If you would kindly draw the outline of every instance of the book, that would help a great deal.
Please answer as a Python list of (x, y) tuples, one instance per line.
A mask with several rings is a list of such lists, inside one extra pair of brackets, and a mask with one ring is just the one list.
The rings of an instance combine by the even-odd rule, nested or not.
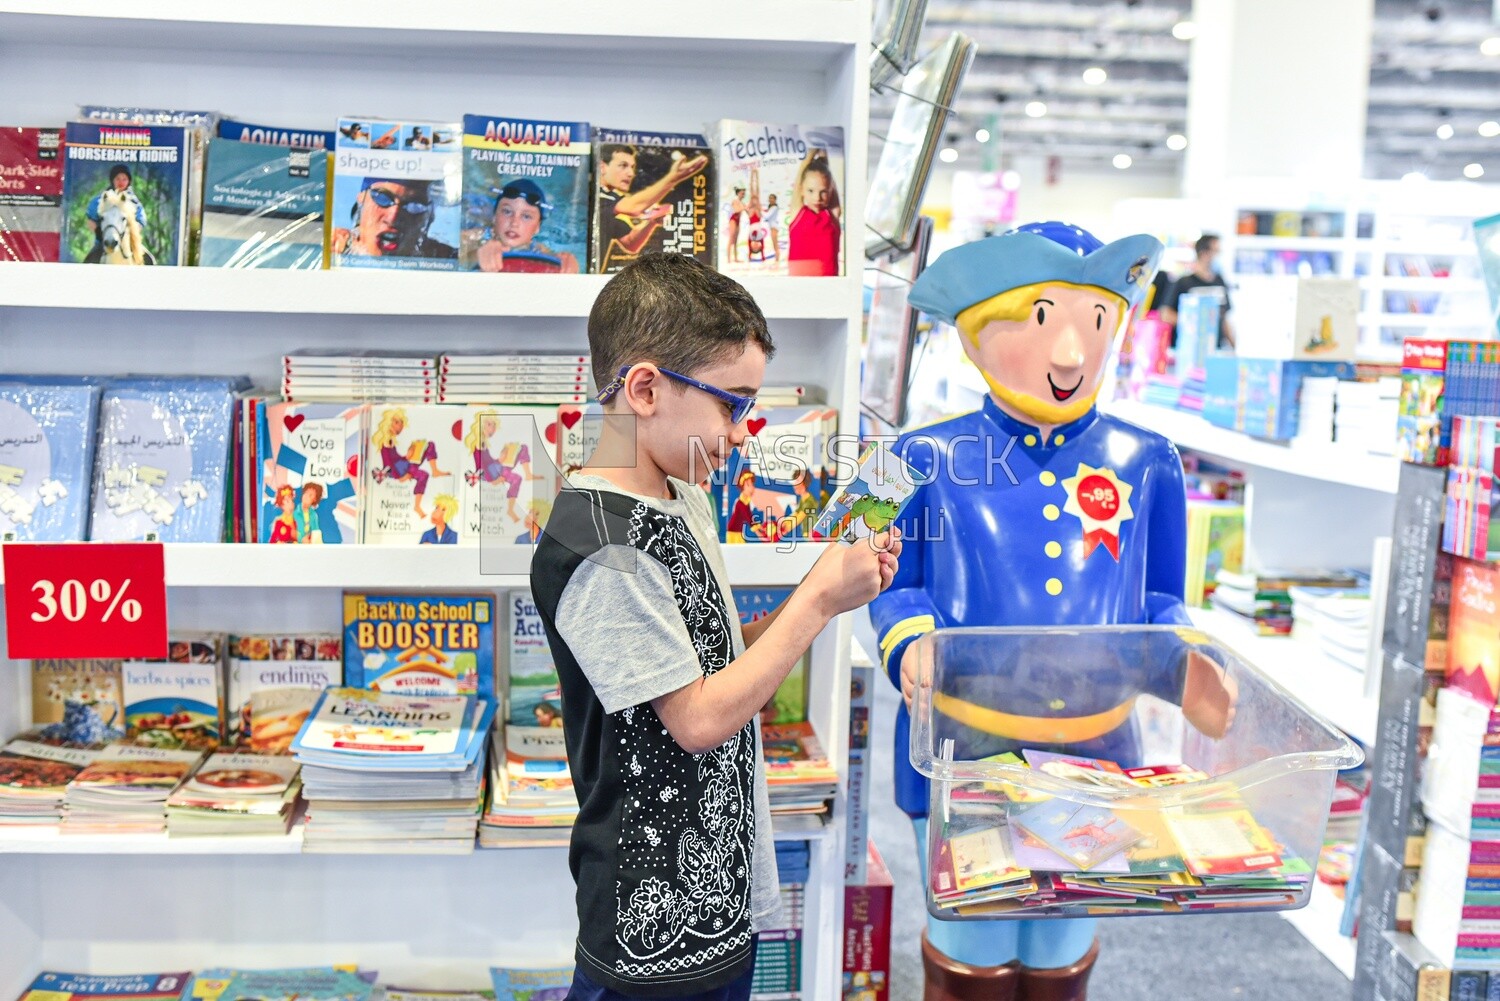
[(324, 220), (328, 167), (327, 150), (220, 139), (210, 145), (205, 166), (204, 201), (199, 266), (212, 267), (317, 270), (323, 267)]
[[(782, 724), (799, 723), (807, 720), (808, 684), (808, 655), (804, 655), (778, 687), (772, 698), (760, 712), (762, 724)], [(789, 587), (742, 587), (734, 589), (734, 599), (741, 626), (771, 614), (789, 597), (793, 589)]]
[(587, 269), (589, 257), (589, 204), (591, 148), (588, 123), (542, 121), (470, 114), (463, 119), (463, 227), (461, 265), (463, 271), (581, 273)]
[(224, 535), (227, 471), (236, 383), (229, 380), (203, 378), (195, 379), (123, 379), (107, 384), (100, 401), (98, 443), (94, 467), (89, 539), (99, 541), (220, 542)]
[(1123, 851), (1142, 838), (1143, 834), (1120, 818), (1115, 812), (1105, 808), (1072, 803), (1062, 800), (1049, 800), (1017, 813), (1013, 819), (1015, 826), (1034, 836), (1082, 870), (1088, 870)]
[(63, 132), (56, 128), (0, 127), (0, 261), (58, 262), (63, 184)]
[(458, 247), (462, 158), (459, 123), (447, 122), (420, 122), (341, 118), (338, 125), (328, 209), (329, 240), (328, 267), (374, 267), (426, 270), (455, 270), (458, 266)]
[(827, 440), (830, 436), (828, 408), (815, 405), (781, 406), (757, 405), (748, 425), (759, 430), (731, 451), (722, 468), (713, 474), (724, 542), (758, 542), (808, 538), (819, 511), (829, 501), (825, 486)]
[(918, 479), (914, 471), (881, 442), (873, 442), (863, 451), (857, 461), (855, 474), (832, 498), (813, 524), (810, 534), (814, 540), (835, 540), (847, 544), (886, 530), (898, 520), (901, 512), (914, 495)]
[(184, 995), (193, 975), (188, 972), (115, 975), (98, 975), (47, 971), (37, 975), (20, 997), (20, 1001), (179, 1001)]
[(567, 995), (573, 981), (573, 966), (538, 968), (516, 968), (492, 967), (490, 971), (496, 1001), (562, 1001)]
[(259, 541), (264, 543), (349, 544), (362, 541), (364, 478), (360, 475), (369, 407), (331, 403), (267, 403), (257, 425), (256, 495), (259, 499)]
[(507, 685), (506, 748), (524, 758), (565, 759), (566, 751), (560, 740), (563, 724), (560, 682), (540, 613), (529, 590), (513, 590), (507, 593), (507, 642), (506, 647)]
[(888, 1001), (891, 973), (890, 951), (894, 896), (892, 876), (872, 841), (867, 846), (866, 878), (854, 883), (845, 882), (844, 897), (842, 1001)]
[(244, 143), (253, 143), (274, 146), (321, 150), (334, 149), (336, 132), (326, 130), (296, 129), (245, 122), (224, 118), (217, 123), (217, 135), (221, 139)]
[(149, 747), (126, 744), (112, 744), (103, 749), (91, 764), (85, 767), (69, 786), (69, 805), (73, 803), (77, 791), (106, 795), (115, 793), (142, 800), (165, 802), (167, 797), (194, 769), (203, 757), (203, 751), (194, 749)]
[(1283, 861), (1273, 837), (1260, 825), (1249, 811), (1243, 808), (1206, 810), (1187, 809), (1166, 811), (1165, 822), (1187, 862), (1190, 873), (1200, 876), (1234, 875), (1273, 869)]
[(594, 199), (591, 270), (596, 273), (614, 273), (644, 253), (659, 252), (691, 256), (712, 267), (715, 263), (713, 240), (717, 183), (709, 141), (702, 135), (646, 132), (598, 128), (593, 132)]
[(87, 524), (88, 492), (94, 454), (99, 387), (92, 385), (50, 385), (42, 382), (21, 384), (0, 381), (0, 542), (29, 541), (62, 542), (84, 540)]
[(1021, 752), (1026, 764), (1033, 769), (1055, 777), (1067, 779), (1086, 788), (1090, 787), (1115, 790), (1136, 788), (1137, 783), (1125, 774), (1118, 764), (1108, 760), (1050, 752), (1027, 748)]
[(384, 986), (382, 990), (385, 1001), (495, 1001), (495, 993), (493, 989), (464, 990), (444, 990), (427, 988)]
[(470, 411), (465, 407), (430, 404), (396, 405), (371, 405), (364, 468), (364, 542), (375, 544), (459, 544), (465, 469), (472, 467), (472, 456), (465, 453), (464, 440)]
[(1500, 689), (1500, 606), (1500, 571), (1490, 564), (1455, 558), (1449, 619), (1448, 657), (1445, 686), (1462, 692), (1486, 706), (1495, 706)]
[(1398, 433), (1397, 456), (1403, 461), (1429, 465), (1444, 465), (1447, 461), (1446, 450), (1442, 447), (1444, 379), (1447, 345), (1445, 341), (1408, 338), (1403, 342), (1403, 356), (1397, 425)]
[(189, 1001), (269, 1001), (280, 998), (289, 1001), (368, 1001), (375, 992), (376, 973), (347, 966), (245, 970), (217, 968), (201, 971), (194, 979)]
[(487, 545), (535, 544), (550, 514), (552, 503), (561, 487), (561, 478), (552, 460), (548, 434), (555, 436), (556, 409), (552, 406), (511, 406), (473, 406), (464, 412), (463, 450), (468, 454), (463, 467), (461, 519), (458, 525), (459, 543), (483, 543)]
[(718, 270), (727, 274), (786, 274), (808, 276), (836, 276), (843, 273), (843, 237), (841, 192), (844, 181), (844, 136), (842, 128), (767, 124), (733, 120), (720, 121), (715, 136), (718, 177)]
[(407, 695), (474, 695), (493, 701), (496, 690), (495, 596), (491, 593), (425, 593), (417, 594), (345, 592), (344, 597), (344, 682), (347, 687)]
[(234, 635), (228, 638), (226, 744), (271, 753), (285, 752), (320, 691), (341, 685), (343, 675), (342, 636), (338, 634), (270, 635)]
[(79, 744), (104, 743), (124, 737), (125, 720), (120, 661), (108, 659), (39, 659), (31, 662), (31, 705), (33, 725), (39, 727), (47, 739)]
[(207, 634), (197, 639), (172, 638), (173, 658), (165, 661), (123, 661), (121, 665), (122, 687), (127, 738), (138, 745), (165, 748), (216, 748), (225, 738), (222, 637)]
[[(461, 695), (407, 696), (346, 687), (326, 690), (292, 744), (295, 756), (306, 766), (352, 770), (462, 771), (479, 759), (494, 712), (494, 704)], [(303, 773), (311, 794), (313, 773)]]
[(132, 265), (184, 265), (192, 262), (189, 255), (190, 189), (196, 166), (191, 126), (121, 122), (87, 121), (68, 123), (65, 134), (62, 221), (59, 256), (63, 262)]
[(292, 788), (301, 766), (289, 757), (220, 751), (210, 755), (199, 767), (168, 799), (169, 808), (175, 806), (249, 813), (259, 812), (284, 813), (289, 804), (284, 801)]
[(58, 822), (68, 784), (99, 755), (95, 748), (59, 746), (29, 738), (39, 735), (30, 734), (11, 740), (0, 748), (0, 826), (54, 824)]

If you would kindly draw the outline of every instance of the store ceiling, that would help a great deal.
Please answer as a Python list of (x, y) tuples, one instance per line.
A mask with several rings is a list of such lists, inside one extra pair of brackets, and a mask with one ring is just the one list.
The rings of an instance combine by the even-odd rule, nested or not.
[[(1101, 169), (1123, 152), (1131, 157), (1133, 170), (1175, 174), (1184, 154), (1168, 148), (1167, 137), (1186, 132), (1189, 43), (1174, 36), (1173, 26), (1190, 19), (1192, 0), (930, 0), (922, 48), (924, 52), (958, 29), (975, 39), (979, 49), (948, 128), (948, 143), (959, 153), (958, 167), (1000, 166), (997, 149), (1007, 156), (1060, 156), (1063, 168)], [(1398, 178), (1415, 169), (1435, 179), (1459, 179), (1467, 163), (1482, 163), (1491, 179), (1500, 177), (1500, 137), (1480, 134), (1481, 123), (1500, 120), (1500, 52), (1490, 56), (1479, 49), (1485, 39), (1500, 36), (1495, 0), (1376, 0), (1365, 166), (1366, 177)], [(883, 132), (896, 99), (892, 94), (872, 98), (872, 131)], [(1085, 82), (1084, 70), (1099, 67), (1108, 75), (1103, 83)], [(982, 127), (995, 134), (988, 149), (974, 137)], [(1046, 115), (1029, 117), (1027, 104), (1043, 101)], [(1442, 125), (1452, 125), (1451, 139), (1438, 138)]]

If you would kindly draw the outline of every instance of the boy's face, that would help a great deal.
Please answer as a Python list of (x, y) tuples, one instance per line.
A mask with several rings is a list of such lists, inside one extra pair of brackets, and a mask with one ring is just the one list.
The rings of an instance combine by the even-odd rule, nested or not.
[[(638, 426), (639, 442), (659, 468), (668, 475), (690, 483), (698, 483), (724, 464), (731, 449), (742, 444), (750, 435), (745, 422), (731, 423), (729, 404), (704, 391), (661, 377), (650, 414), (642, 414)], [(755, 396), (763, 382), (766, 364), (764, 350), (750, 342), (736, 357), (684, 374), (739, 396)]]

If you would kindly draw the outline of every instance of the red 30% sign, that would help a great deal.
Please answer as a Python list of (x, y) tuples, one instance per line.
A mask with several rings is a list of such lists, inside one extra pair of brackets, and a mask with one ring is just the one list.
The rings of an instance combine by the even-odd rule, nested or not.
[(14, 659), (72, 657), (124, 657), (157, 658), (166, 656), (166, 601), (163, 550), (160, 544), (6, 544), (3, 555), (8, 656)]

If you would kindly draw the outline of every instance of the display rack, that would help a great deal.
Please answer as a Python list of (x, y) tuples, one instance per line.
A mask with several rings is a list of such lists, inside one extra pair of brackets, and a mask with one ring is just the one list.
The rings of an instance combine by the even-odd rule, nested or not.
[[(79, 102), (221, 110), (251, 120), (316, 126), (353, 112), (452, 120), (469, 111), (692, 132), (721, 117), (840, 126), (846, 131), (845, 255), (852, 271), (861, 257), (868, 120), (869, 0), (769, 0), (723, 17), (685, 0), (647, 0), (627, 5), (561, 0), (538, 7), (372, 1), (355, 7), (282, 0), (223, 8), (172, 0), (129, 9), (90, 0), (61, 7), (38, 0), (0, 0), (0, 86), (8, 125), (64, 122)], [(485, 984), (490, 965), (541, 965), (570, 962), (576, 920), (565, 852), (554, 849), (492, 850), (456, 858), (301, 855), (291, 838), (195, 846), (162, 838), (120, 844), (37, 837), (0, 837), (0, 995), (14, 997), (42, 967), (99, 972), (355, 962), (381, 971), (382, 980), (471, 987)], [(0, 265), (0, 337), (7, 370), (107, 376), (129, 372), (249, 374), (270, 384), (285, 350), (322, 347), (476, 349), (586, 346), (584, 322), (603, 277), (314, 272), (308, 274)], [(309, 554), (253, 546), (167, 546), (166, 568), (172, 628), (259, 631), (337, 628), (340, 587), (508, 587), (524, 583), (526, 550), (421, 552), (361, 546)], [(768, 314), (778, 349), (766, 381), (818, 385), (852, 432), (856, 423), (861, 306), (858, 276), (835, 279), (770, 278), (746, 283)], [(804, 926), (803, 996), (837, 997), (843, 896), (844, 802), (839, 794), (830, 826), (813, 841)], [(841, 776), (848, 762), (848, 616), (819, 636), (812, 653), (809, 716)], [(821, 549), (733, 546), (725, 552), (734, 584), (794, 584)], [(0, 698), (0, 738), (20, 730), (26, 701)], [(0, 691), (18, 692), (25, 665), (0, 660)]]

